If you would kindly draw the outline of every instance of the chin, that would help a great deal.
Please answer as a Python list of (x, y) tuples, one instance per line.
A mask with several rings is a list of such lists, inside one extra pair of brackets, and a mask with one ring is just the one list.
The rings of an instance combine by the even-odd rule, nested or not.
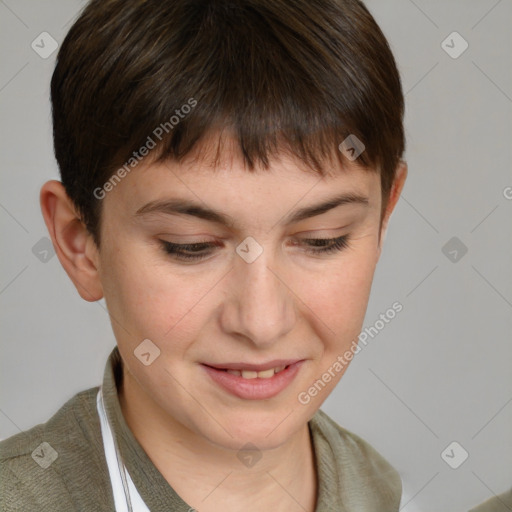
[[(242, 417), (229, 419), (229, 416), (224, 416), (226, 421), (225, 426), (227, 433), (223, 428), (219, 427), (215, 429), (215, 433), (211, 432), (211, 436), (207, 436), (210, 441), (217, 445), (234, 450), (239, 450), (248, 443), (255, 445), (259, 450), (267, 450), (276, 448), (286, 443), (302, 426), (296, 423), (297, 419), (292, 413), (287, 419), (289, 412), (285, 413), (281, 413), (267, 414), (264, 419), (261, 415), (239, 412)], [(304, 425), (307, 423), (305, 418)]]

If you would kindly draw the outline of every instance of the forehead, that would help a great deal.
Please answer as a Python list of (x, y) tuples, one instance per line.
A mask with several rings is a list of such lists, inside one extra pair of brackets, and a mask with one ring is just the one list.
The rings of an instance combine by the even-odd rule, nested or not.
[(325, 175), (320, 175), (294, 155), (282, 152), (270, 159), (268, 169), (258, 164), (250, 170), (238, 150), (225, 143), (222, 152), (213, 153), (211, 149), (193, 153), (181, 162), (170, 160), (159, 162), (143, 161), (124, 177), (107, 196), (105, 208), (131, 216), (135, 215), (148, 204), (172, 200), (185, 199), (203, 207), (225, 212), (228, 217), (256, 221), (264, 223), (284, 217), (287, 212), (336, 196), (368, 198), (370, 208), (380, 208), (380, 175), (376, 172), (361, 168), (355, 161), (342, 165), (334, 158), (323, 162)]

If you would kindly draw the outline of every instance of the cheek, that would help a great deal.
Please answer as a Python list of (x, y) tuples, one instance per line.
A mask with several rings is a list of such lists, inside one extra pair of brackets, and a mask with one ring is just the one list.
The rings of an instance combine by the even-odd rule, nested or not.
[(173, 311), (180, 302), (179, 286), (172, 286), (169, 276), (163, 277), (156, 272), (151, 263), (135, 250), (129, 250), (119, 245), (117, 250), (105, 258), (105, 270), (102, 277), (102, 281), (109, 312), (118, 341), (130, 339), (129, 344), (145, 338), (159, 338), (161, 334), (172, 327)]
[(341, 259), (339, 265), (334, 265), (325, 273), (303, 282), (303, 286), (300, 295), (305, 298), (304, 302), (308, 305), (324, 326), (321, 332), (326, 334), (324, 340), (333, 340), (328, 343), (331, 349), (338, 351), (349, 345), (354, 338), (358, 335), (363, 323), (368, 303), (375, 267), (375, 262), (371, 252), (363, 253), (358, 252), (349, 257)]
[(113, 329), (119, 344), (133, 350), (146, 338), (151, 340), (167, 352), (171, 349), (174, 354), (184, 350), (187, 344), (196, 334), (193, 330), (201, 325), (201, 315), (205, 313), (201, 299), (214, 284), (216, 280), (211, 276), (196, 281), (188, 279), (177, 270), (160, 261), (155, 261), (154, 255), (149, 255), (146, 251), (124, 250), (117, 252), (116, 257), (109, 262), (104, 289), (109, 312), (111, 316)]

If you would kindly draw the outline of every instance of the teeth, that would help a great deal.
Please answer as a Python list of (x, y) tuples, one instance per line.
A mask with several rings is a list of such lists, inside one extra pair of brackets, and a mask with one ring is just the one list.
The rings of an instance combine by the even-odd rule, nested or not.
[(274, 368), (259, 372), (247, 370), (235, 370), (227, 369), (227, 373), (247, 379), (251, 379), (260, 378), (264, 379), (273, 378), (274, 374), (278, 373), (283, 370), (286, 366), (282, 366)]
[(272, 368), (267, 370), (258, 372), (257, 373), (258, 378), (268, 379), (269, 378), (273, 377), (275, 372), (275, 369)]

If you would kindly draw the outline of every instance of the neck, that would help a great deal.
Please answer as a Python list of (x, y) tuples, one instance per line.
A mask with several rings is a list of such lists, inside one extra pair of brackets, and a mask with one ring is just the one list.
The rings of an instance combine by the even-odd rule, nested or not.
[(271, 450), (266, 450), (255, 466), (246, 468), (241, 464), (235, 464), (237, 450), (224, 448), (195, 433), (160, 409), (140, 387), (125, 369), (119, 390), (119, 399), (124, 418), (134, 436), (167, 482), (183, 500), (204, 512), (222, 509), (227, 512), (243, 509), (248, 512), (270, 508), (275, 512), (292, 510), (314, 512), (316, 503), (317, 485), (314, 451), (308, 425), (289, 438), (285, 444)]

